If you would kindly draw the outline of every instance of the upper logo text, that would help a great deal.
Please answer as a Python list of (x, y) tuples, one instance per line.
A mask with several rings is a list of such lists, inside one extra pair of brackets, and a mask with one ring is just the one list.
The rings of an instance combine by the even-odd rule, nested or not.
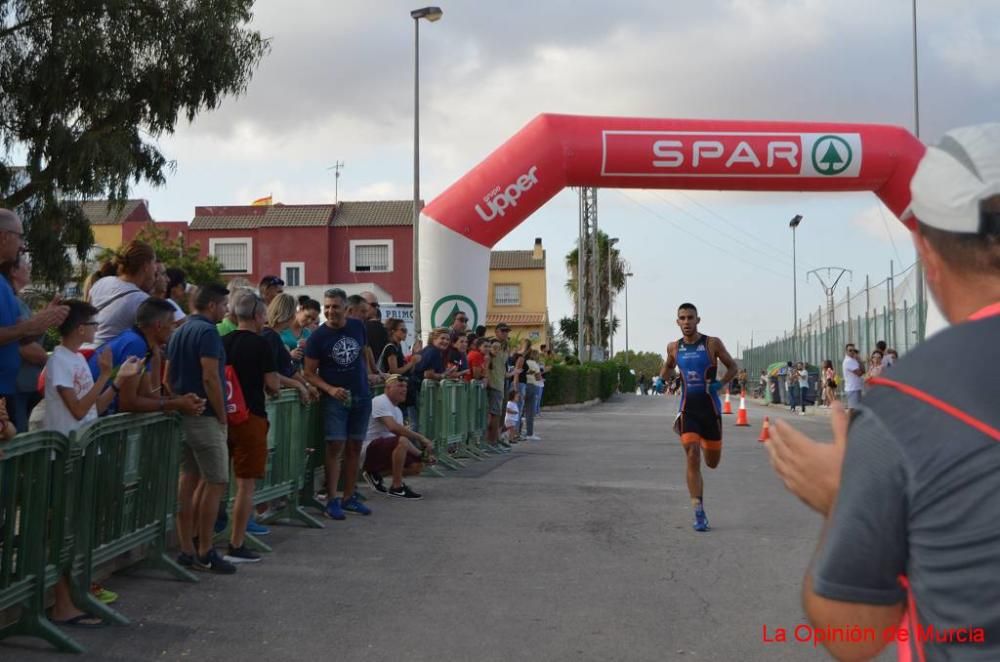
[(486, 207), (485, 211), (478, 203), (475, 207), (477, 212), (484, 222), (489, 222), (498, 216), (503, 217), (507, 209), (516, 207), (520, 197), (538, 183), (538, 179), (536, 175), (537, 166), (532, 166), (526, 173), (518, 177), (516, 181), (505, 188), (498, 186), (483, 198)]

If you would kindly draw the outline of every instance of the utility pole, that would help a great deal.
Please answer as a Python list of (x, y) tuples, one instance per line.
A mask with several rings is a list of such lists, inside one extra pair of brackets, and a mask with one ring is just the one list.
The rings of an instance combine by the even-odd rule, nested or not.
[(592, 211), (590, 231), (591, 260), (589, 277), (592, 307), (592, 342), (591, 360), (594, 360), (594, 352), (603, 353), (603, 346), (601, 328), (602, 317), (601, 313), (600, 278), (600, 267), (601, 261), (599, 249), (597, 193), (597, 188), (590, 188), (592, 199), (591, 207)]
[(341, 175), (340, 172), (344, 167), (344, 162), (339, 161), (335, 161), (335, 164), (326, 170), (333, 170), (335, 178), (335, 206), (339, 200), (339, 179)]
[(598, 285), (598, 254), (596, 249), (597, 225), (597, 189), (592, 187), (580, 187), (579, 192), (579, 219), (577, 285), (578, 353), (579, 362), (592, 360), (594, 347), (598, 342), (594, 327), (600, 325)]
[[(835, 322), (835, 311), (834, 296), (835, 290), (840, 280), (846, 272), (853, 281), (853, 272), (849, 269), (838, 267), (823, 267), (807, 272), (806, 277), (807, 283), (810, 275), (815, 275), (823, 288), (827, 298), (827, 327), (830, 329), (834, 328)], [(838, 272), (830, 285), (826, 284), (832, 277), (834, 272)], [(823, 277), (819, 272), (822, 270), (826, 271), (827, 278), (825, 281)]]

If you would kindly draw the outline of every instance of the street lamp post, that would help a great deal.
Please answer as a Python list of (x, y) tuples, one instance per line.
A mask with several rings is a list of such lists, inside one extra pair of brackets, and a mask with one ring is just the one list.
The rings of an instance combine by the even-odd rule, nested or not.
[(607, 292), (609, 308), (608, 314), (609, 328), (608, 338), (609, 342), (609, 360), (613, 360), (614, 356), (613, 347), (613, 337), (614, 333), (613, 324), (613, 310), (612, 287), (612, 270), (613, 266), (612, 259), (612, 247), (619, 242), (619, 238), (611, 238), (608, 240), (607, 261), (607, 269), (608, 273), (607, 284)]
[(795, 215), (788, 224), (792, 230), (793, 246), (793, 349), (799, 355), (791, 358), (798, 361), (801, 357), (801, 348), (799, 344), (798, 322), (797, 309), (797, 275), (796, 252), (796, 229), (802, 220), (802, 215)]
[(429, 6), (410, 11), (410, 15), (414, 20), (415, 31), (414, 52), (414, 157), (413, 180), (412, 240), (413, 244), (412, 289), (414, 324), (416, 337), (420, 339), (422, 332), (420, 301), (419, 274), (419, 226), (420, 204), (419, 151), (419, 19), (425, 19), (433, 23), (443, 17), (443, 11), (438, 7)]
[(625, 278), (624, 286), (625, 300), (625, 343), (626, 363), (626, 367), (630, 368), (629, 341), (629, 324), (628, 301), (628, 279), (635, 275), (631, 272), (627, 272), (624, 274)]

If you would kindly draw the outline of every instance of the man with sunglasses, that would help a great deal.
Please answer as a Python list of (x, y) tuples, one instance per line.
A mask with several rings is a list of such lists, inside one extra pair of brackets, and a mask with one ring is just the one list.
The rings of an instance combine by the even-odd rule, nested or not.
[(272, 275), (267, 275), (262, 278), (259, 284), (259, 294), (267, 306), (279, 295), (283, 293), (284, 282), (280, 277)]
[(858, 359), (858, 351), (853, 343), (848, 343), (845, 348), (845, 355), (842, 365), (842, 370), (844, 377), (845, 407), (848, 411), (859, 407), (863, 385), (864, 363)]
[(460, 336), (466, 336), (469, 320), (469, 319), (466, 313), (462, 312), (457, 312), (454, 317), (450, 328), (450, 332), (452, 343)]

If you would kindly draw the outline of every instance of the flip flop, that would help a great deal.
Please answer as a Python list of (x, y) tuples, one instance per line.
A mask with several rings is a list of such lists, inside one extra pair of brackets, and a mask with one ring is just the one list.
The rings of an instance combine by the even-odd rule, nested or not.
[[(52, 621), (55, 625), (75, 627), (89, 629), (96, 629), (105, 627), (109, 624), (97, 617), (84, 613), (70, 619), (60, 621), (56, 620)], [(95, 622), (84, 622), (86, 621), (97, 621)]]

